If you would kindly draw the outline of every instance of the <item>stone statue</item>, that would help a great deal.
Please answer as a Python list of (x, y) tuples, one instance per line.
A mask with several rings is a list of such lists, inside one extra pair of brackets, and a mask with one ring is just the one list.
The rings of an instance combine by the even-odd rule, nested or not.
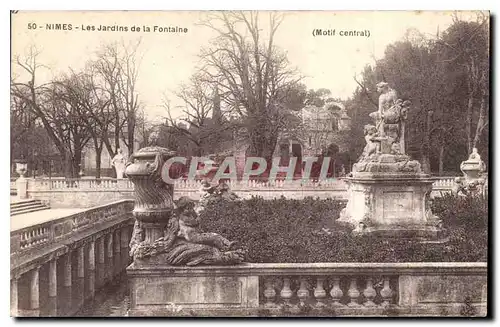
[(117, 178), (118, 179), (123, 179), (126, 165), (126, 159), (123, 155), (121, 149), (118, 149), (116, 154), (113, 158), (111, 162), (112, 166), (114, 166), (116, 172)]
[(179, 265), (222, 264), (235, 264), (244, 261), (245, 251), (241, 249), (234, 249), (235, 242), (231, 242), (216, 233), (203, 233), (198, 230), (199, 222), (198, 216), (194, 210), (194, 202), (186, 198), (181, 199), (175, 204), (173, 200), (173, 185), (165, 182), (161, 177), (161, 170), (165, 162), (170, 158), (175, 156), (175, 152), (156, 146), (150, 146), (140, 150), (131, 157), (126, 169), (126, 174), (134, 184), (135, 199), (134, 215), (136, 219), (130, 245), (130, 255), (137, 261), (159, 264)]
[(410, 102), (398, 99), (397, 92), (384, 82), (377, 83), (377, 91), (381, 93), (379, 100), (378, 111), (370, 113), (370, 117), (374, 120), (375, 125), (366, 125), (364, 130), (366, 145), (357, 163), (353, 164), (353, 173), (363, 172), (380, 173), (421, 173), (421, 167), (418, 161), (411, 160), (409, 156), (405, 154), (405, 142), (404, 138), (405, 128), (405, 123)]
[(193, 243), (204, 244), (216, 247), (220, 250), (229, 250), (238, 242), (231, 242), (217, 233), (201, 233), (198, 229), (200, 223), (198, 215), (194, 210), (195, 202), (187, 197), (181, 197), (177, 203), (177, 213), (179, 221), (179, 231), (177, 236), (182, 237), (186, 240)]
[(225, 181), (220, 181), (218, 185), (212, 186), (208, 180), (204, 180), (201, 187), (199, 191), (200, 195), (200, 200), (195, 207), (195, 212), (199, 214), (200, 212), (204, 210), (207, 204), (211, 201), (216, 201), (220, 200), (233, 201), (239, 200), (239, 196), (230, 190), (229, 186)]
[(407, 112), (410, 102), (398, 99), (396, 91), (389, 87), (388, 83), (384, 82), (377, 83), (377, 91), (381, 93), (379, 100), (378, 111), (371, 113), (370, 116), (375, 121), (378, 133), (378, 136), (387, 138), (382, 147), (390, 149), (393, 143), (399, 143), (399, 152), (404, 155), (405, 151), (405, 143), (404, 139), (405, 129), (405, 121), (407, 117)]
[(482, 162), (481, 159), (480, 154), (479, 156), (477, 148), (473, 148), (473, 152), (470, 155), (468, 159), (468, 161), (475, 162)]
[(364, 131), (366, 144), (364, 148), (363, 152), (359, 160), (360, 161), (362, 161), (368, 159), (371, 155), (375, 154), (380, 151), (379, 148), (379, 144), (377, 136), (377, 128), (373, 125), (368, 124), (364, 126)]

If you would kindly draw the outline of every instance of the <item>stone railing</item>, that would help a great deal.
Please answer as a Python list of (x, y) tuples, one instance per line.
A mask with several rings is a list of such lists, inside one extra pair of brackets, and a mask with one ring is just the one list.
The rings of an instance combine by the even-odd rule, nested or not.
[(75, 179), (58, 179), (37, 178), (35, 179), (27, 179), (28, 183), (27, 188), (27, 195), (29, 198), (42, 200), (54, 208), (62, 208), (66, 207), (75, 208), (86, 208), (111, 202), (126, 199), (132, 200), (134, 197), (134, 188), (132, 183), (127, 179), (112, 179), (108, 178), (98, 180), (89, 178)]
[[(134, 199), (133, 184), (127, 179), (105, 179), (97, 180), (88, 178), (78, 179), (40, 179), (28, 179), (28, 197), (45, 201), (49, 203), (52, 208), (67, 207), (85, 208), (122, 199)], [(347, 187), (342, 179), (333, 179), (331, 180), (291, 180), (261, 181), (257, 180), (243, 181), (229, 181), (230, 189), (243, 199), (258, 196), (268, 199), (283, 197), (297, 199), (308, 197), (347, 199)], [(182, 179), (175, 182), (174, 195), (176, 199), (182, 196), (187, 196), (196, 200), (200, 197), (199, 191), (202, 181)], [(454, 177), (434, 177), (433, 196), (439, 196), (444, 193), (454, 191)]]
[(438, 196), (442, 194), (443, 193), (447, 193), (455, 191), (456, 187), (456, 185), (455, 181), (456, 177), (451, 176), (453, 177), (431, 177), (434, 181), (433, 186), (433, 191), (432, 191), (434, 196)]
[(85, 178), (79, 179), (59, 179), (61, 178), (53, 179), (30, 179), (28, 183), (28, 190), (66, 190), (70, 189), (87, 190), (103, 190), (107, 189), (116, 190), (123, 189), (128, 190), (133, 189), (133, 184), (127, 179), (110, 179), (112, 178), (98, 179)]
[(38, 247), (42, 246), (46, 246), (52, 243), (57, 242), (76, 233), (86, 229), (92, 228), (96, 225), (125, 216), (129, 218), (133, 207), (133, 201), (120, 200), (120, 201), (94, 207), (84, 211), (54, 220), (11, 231), (11, 254), (21, 254), (24, 252), (32, 251)]
[[(231, 191), (235, 192), (240, 197), (245, 199), (254, 196), (259, 196), (267, 199), (278, 198), (282, 196), (287, 198), (298, 199), (306, 197), (333, 198), (345, 199), (346, 195), (346, 186), (342, 179), (337, 179), (333, 180), (326, 180), (322, 181), (312, 180), (289, 180), (261, 181), (257, 180), (241, 181), (228, 181)], [(201, 181), (193, 180), (177, 180), (174, 188), (176, 197), (185, 196), (195, 199), (199, 199), (199, 190), (201, 187)]]
[(122, 200), (90, 209), (58, 219), (11, 231), (11, 261), (10, 265), (11, 289), (11, 316), (56, 316), (73, 315), (87, 302), (93, 299), (97, 290), (121, 274), (130, 263), (128, 247), (132, 231), (132, 217), (133, 201)]
[[(258, 264), (245, 264), (227, 267), (184, 267), (142, 266), (136, 269), (134, 264), (127, 268), (127, 274), (133, 289), (131, 293), (131, 315), (153, 314), (158, 315), (221, 315), (280, 316), (286, 315), (337, 316), (450, 316), (471, 315), (482, 316), (486, 315), (487, 293), (487, 263), (450, 263), (307, 263), (285, 264), (274, 263)], [(173, 304), (173, 311), (167, 306), (161, 304)], [(214, 282), (207, 287), (207, 280)], [(193, 292), (200, 287), (200, 292)], [(184, 293), (189, 288), (190, 293)]]

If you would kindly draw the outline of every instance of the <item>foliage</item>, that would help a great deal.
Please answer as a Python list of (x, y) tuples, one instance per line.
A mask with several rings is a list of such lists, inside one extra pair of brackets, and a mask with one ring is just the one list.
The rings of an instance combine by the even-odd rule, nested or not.
[(324, 200), (308, 198), (302, 200), (282, 199), (266, 200), (255, 197), (251, 199), (234, 202), (221, 201), (209, 204), (205, 211), (201, 213), (202, 228), (207, 231), (216, 232), (230, 239), (237, 240), (248, 249), (248, 262), (410, 262), (433, 261), (485, 261), (487, 257), (487, 210), (482, 200), (473, 198), (461, 198), (448, 196), (441, 199), (436, 199), (433, 204), (435, 212), (444, 222), (449, 231), (450, 241), (444, 244), (428, 244), (403, 240), (387, 240), (366, 236), (353, 236), (350, 231), (334, 222), (345, 203), (330, 199)]
[(352, 120), (352, 145), (350, 151), (360, 154), (363, 146), (362, 133), (363, 125), (371, 122), (368, 113), (377, 110), (377, 101), (376, 82), (386, 81), (397, 91), (400, 98), (411, 100), (412, 104), (409, 114), (406, 134), (407, 152), (416, 159), (420, 160), (424, 169), (443, 173), (445, 169), (458, 171), (457, 157), (467, 158), (473, 147), (479, 147), (487, 162), (488, 152), (489, 70), (489, 42), (488, 17), (478, 13), (477, 21), (463, 21), (456, 18), (449, 28), (433, 37), (427, 37), (415, 30), (409, 30), (403, 39), (387, 46), (384, 56), (371, 65), (367, 65), (357, 80), (359, 86), (347, 103)]

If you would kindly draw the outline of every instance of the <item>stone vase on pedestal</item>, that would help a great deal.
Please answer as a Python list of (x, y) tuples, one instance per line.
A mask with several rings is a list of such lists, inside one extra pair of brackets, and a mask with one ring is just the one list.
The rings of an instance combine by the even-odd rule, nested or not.
[(133, 155), (125, 172), (129, 179), (134, 183), (135, 197), (135, 204), (133, 212), (136, 219), (136, 223), (144, 230), (144, 242), (151, 244), (163, 235), (163, 231), (174, 211), (173, 190), (173, 185), (162, 182), (161, 177), (161, 170), (165, 162), (170, 158), (175, 156), (175, 152), (159, 147), (147, 147), (140, 150)]
[(16, 172), (20, 175), (16, 181), (17, 198), (22, 200), (23, 199), (28, 199), (27, 190), (28, 181), (25, 175), (27, 171), (27, 161), (24, 159), (17, 159), (16, 161), (15, 159), (16, 167)]
[[(258, 301), (258, 278), (246, 276), (238, 277), (216, 269), (204, 269), (191, 266), (204, 265), (233, 265), (243, 261), (244, 250), (228, 248), (232, 243), (216, 233), (203, 233), (198, 231), (196, 223), (198, 218), (191, 206), (191, 200), (183, 197), (175, 205), (173, 199), (174, 185), (163, 180), (162, 171), (167, 160), (175, 156), (175, 152), (157, 146), (145, 147), (132, 155), (126, 169), (126, 175), (134, 185), (135, 205), (133, 212), (136, 220), (130, 244), (130, 253), (134, 260), (127, 270), (130, 289), (130, 315), (167, 315), (176, 314), (181, 307), (190, 309), (217, 310), (223, 309), (227, 306), (243, 307), (254, 306)], [(247, 296), (247, 289), (254, 290), (251, 296)], [(221, 242), (215, 245), (214, 240)], [(185, 232), (189, 229), (188, 237)]]

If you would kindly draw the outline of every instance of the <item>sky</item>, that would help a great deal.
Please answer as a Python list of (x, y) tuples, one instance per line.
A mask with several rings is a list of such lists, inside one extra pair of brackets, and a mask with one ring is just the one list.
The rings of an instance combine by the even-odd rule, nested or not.
[[(162, 105), (165, 95), (176, 104), (173, 93), (194, 73), (199, 62), (199, 53), (202, 48), (209, 46), (210, 41), (218, 34), (198, 23), (207, 16), (207, 12), (158, 12), (152, 11), (124, 12), (20, 12), (12, 16), (12, 56), (24, 55), (31, 45), (35, 45), (41, 52), (37, 60), (47, 66), (37, 74), (37, 83), (44, 83), (61, 72), (82, 69), (85, 63), (104, 44), (114, 42), (135, 43), (141, 40), (138, 52), (141, 58), (140, 63), (137, 90), (148, 117), (152, 119), (166, 116), (166, 111)], [(332, 97), (348, 98), (356, 88), (355, 75), (359, 75), (366, 64), (373, 64), (375, 59), (383, 57), (386, 46), (403, 38), (408, 29), (415, 29), (430, 37), (435, 36), (437, 31), (444, 31), (452, 22), (452, 12), (434, 11), (425, 12), (405, 11), (384, 12), (378, 11), (339, 12), (323, 11), (308, 11), (294, 12), (284, 12), (284, 20), (275, 36), (275, 44), (286, 52), (291, 66), (296, 67), (303, 76), (307, 88), (326, 88), (332, 91)], [(170, 33), (154, 31), (154, 26), (188, 28), (187, 33)], [(129, 31), (97, 31), (100, 25), (111, 26), (126, 26)], [(72, 24), (72, 30), (47, 30), (47, 24)], [(341, 36), (340, 31), (369, 31), (369, 36)], [(266, 24), (267, 12), (260, 13), (262, 33), (267, 37), (269, 30)], [(335, 30), (335, 35), (313, 36), (314, 29)], [(466, 19), (474, 15), (470, 12), (461, 12), (461, 16)], [(131, 32), (131, 26), (141, 27), (141, 32)], [(17, 67), (12, 65), (13, 74), (19, 74)], [(144, 26), (151, 27), (151, 32), (142, 31)], [(88, 26), (94, 26), (95, 30), (85, 31)], [(22, 73), (18, 78), (23, 79)]]

